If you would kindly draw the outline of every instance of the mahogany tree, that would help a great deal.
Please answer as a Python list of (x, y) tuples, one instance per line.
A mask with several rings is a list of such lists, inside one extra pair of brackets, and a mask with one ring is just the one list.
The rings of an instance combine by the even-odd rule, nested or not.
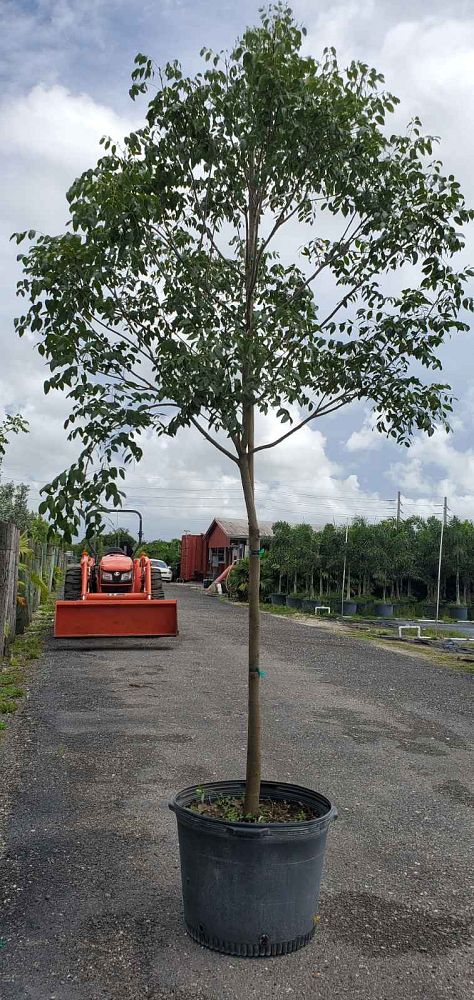
[[(151, 433), (175, 436), (182, 427), (193, 427), (238, 468), (248, 516), (250, 545), (249, 618), (249, 728), (245, 812), (256, 813), (260, 787), (259, 530), (254, 491), (255, 464), (262, 450), (273, 447), (305, 425), (357, 400), (371, 401), (379, 430), (406, 444), (415, 428), (431, 433), (435, 425), (445, 423), (452, 405), (447, 385), (423, 380), (421, 371), (441, 368), (435, 351), (450, 333), (468, 328), (458, 313), (473, 306), (463, 290), (470, 272), (455, 271), (450, 260), (463, 245), (461, 228), (471, 217), (455, 178), (444, 176), (417, 118), (403, 135), (391, 134), (387, 122), (398, 100), (383, 89), (383, 77), (364, 63), (354, 62), (342, 71), (332, 48), (319, 61), (302, 53), (303, 33), (287, 7), (281, 3), (262, 13), (260, 25), (246, 30), (228, 55), (202, 50), (203, 71), (185, 77), (177, 60), (158, 71), (144, 54), (136, 56), (131, 97), (151, 92), (144, 125), (125, 139), (123, 147), (106, 138), (103, 157), (72, 184), (68, 193), (70, 230), (57, 236), (17, 234), (18, 243), (28, 235), (31, 248), (20, 255), (25, 272), (18, 291), (27, 301), (26, 313), (15, 322), (20, 335), (32, 330), (50, 374), (44, 388), (66, 391), (72, 407), (66, 426), (80, 448), (77, 461), (46, 487), (42, 509), (65, 534), (77, 527), (84, 510), (94, 531), (103, 503), (120, 505), (125, 464), (142, 456), (140, 438)], [(256, 440), (255, 414), (274, 411), (283, 425), (275, 440)], [(289, 262), (286, 232), (297, 224), (300, 249)], [(409, 266), (401, 282), (397, 273), (405, 264)]]

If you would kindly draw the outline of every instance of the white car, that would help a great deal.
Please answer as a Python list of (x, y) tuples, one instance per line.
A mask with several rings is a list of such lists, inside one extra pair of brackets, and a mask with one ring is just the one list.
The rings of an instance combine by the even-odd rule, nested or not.
[(163, 582), (172, 582), (172, 571), (171, 567), (167, 565), (164, 561), (159, 559), (151, 558), (150, 560), (152, 568), (159, 568)]

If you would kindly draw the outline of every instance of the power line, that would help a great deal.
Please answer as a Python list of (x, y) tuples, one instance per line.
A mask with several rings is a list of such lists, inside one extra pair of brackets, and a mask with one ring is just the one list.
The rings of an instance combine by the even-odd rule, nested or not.
[[(125, 483), (118, 483), (128, 494), (144, 496), (149, 492), (155, 496), (162, 494), (171, 494), (172, 497), (202, 495), (212, 498), (220, 493), (226, 496), (241, 498), (242, 494), (240, 487), (215, 486), (211, 488), (191, 487), (162, 487), (140, 486), (129, 486)], [(394, 498), (388, 498), (364, 497), (352, 494), (341, 495), (337, 494), (327, 494), (309, 493), (298, 490), (291, 490), (288, 486), (277, 484), (269, 486), (256, 483), (256, 493), (267, 490), (272, 490), (282, 497), (300, 497), (317, 501), (322, 500), (345, 503), (349, 501), (360, 503), (362, 499), (364, 504), (389, 505), (397, 503)], [(30, 489), (35, 490), (34, 484), (40, 483), (42, 489), (44, 484), (42, 480), (31, 479), (27, 482), (11, 478), (7, 475), (3, 478), (16, 484), (28, 485)]]

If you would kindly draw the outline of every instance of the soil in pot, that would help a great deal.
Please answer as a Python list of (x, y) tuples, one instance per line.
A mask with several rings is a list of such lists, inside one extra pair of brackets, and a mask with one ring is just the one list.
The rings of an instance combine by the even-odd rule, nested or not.
[(262, 809), (266, 803), (271, 815), (280, 809), (285, 815), (290, 807), (313, 814), (313, 818), (303, 820), (250, 822), (223, 819), (191, 809), (191, 805), (232, 799), (242, 806), (245, 784), (242, 780), (205, 784), (198, 792), (195, 786), (181, 791), (169, 805), (177, 816), (185, 922), (189, 935), (201, 945), (228, 954), (244, 957), (279, 955), (295, 951), (309, 943), (316, 930), (319, 894), (328, 828), (337, 813), (325, 797), (304, 787), (274, 782), (263, 782), (261, 788)]
[(260, 800), (258, 816), (252, 817), (246, 817), (244, 811), (244, 801), (242, 797), (226, 796), (216, 799), (206, 798), (204, 792), (189, 804), (188, 809), (201, 815), (205, 815), (211, 818), (233, 822), (266, 823), (279, 823), (302, 822), (316, 818), (317, 813), (302, 802), (265, 799)]

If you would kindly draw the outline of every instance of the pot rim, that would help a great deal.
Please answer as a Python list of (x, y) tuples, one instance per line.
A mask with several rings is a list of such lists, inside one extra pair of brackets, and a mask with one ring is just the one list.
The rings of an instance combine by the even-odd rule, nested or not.
[(279, 822), (252, 824), (247, 822), (231, 821), (193, 812), (188, 809), (186, 800), (190, 801), (196, 797), (196, 787), (212, 790), (217, 794), (232, 794), (245, 791), (245, 779), (209, 782), (198, 786), (193, 785), (179, 791), (169, 803), (169, 807), (181, 822), (221, 836), (232, 835), (254, 839), (265, 837), (289, 839), (311, 835), (319, 836), (338, 815), (336, 807), (325, 796), (306, 787), (284, 782), (262, 781), (261, 786), (262, 797), (301, 801), (305, 800), (310, 807), (324, 809), (323, 813), (309, 820), (288, 822)]

